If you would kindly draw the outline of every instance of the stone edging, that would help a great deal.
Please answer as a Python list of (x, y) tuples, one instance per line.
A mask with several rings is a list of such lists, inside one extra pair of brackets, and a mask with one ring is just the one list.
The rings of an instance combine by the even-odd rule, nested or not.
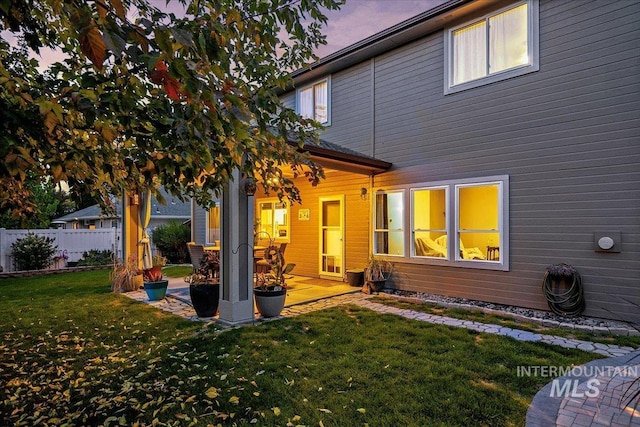
[(449, 308), (459, 308), (468, 310), (479, 311), (488, 314), (498, 315), (513, 318), (517, 320), (526, 321), (537, 323), (545, 327), (555, 327), (593, 333), (595, 335), (640, 336), (640, 332), (632, 327), (620, 324), (620, 327), (614, 327), (592, 326), (575, 324), (568, 322), (559, 322), (554, 320), (523, 316), (514, 313), (467, 304), (438, 301), (416, 297), (400, 296), (380, 292), (379, 296), (421, 303), (430, 303), (439, 306)]

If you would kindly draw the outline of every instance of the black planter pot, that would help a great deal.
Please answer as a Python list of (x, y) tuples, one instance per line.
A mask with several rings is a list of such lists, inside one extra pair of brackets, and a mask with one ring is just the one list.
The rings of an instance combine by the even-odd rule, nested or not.
[(219, 282), (214, 284), (196, 284), (198, 285), (191, 284), (189, 288), (191, 301), (198, 317), (211, 317), (215, 316), (218, 310), (220, 290), (220, 286)]

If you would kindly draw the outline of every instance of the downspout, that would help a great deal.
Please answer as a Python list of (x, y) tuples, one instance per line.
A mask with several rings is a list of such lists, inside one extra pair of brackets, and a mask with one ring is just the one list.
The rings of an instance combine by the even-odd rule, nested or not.
[(370, 68), (371, 90), (371, 129), (371, 147), (372, 157), (376, 158), (376, 108), (375, 97), (376, 93), (375, 88), (376, 81), (375, 64), (375, 56), (370, 61)]

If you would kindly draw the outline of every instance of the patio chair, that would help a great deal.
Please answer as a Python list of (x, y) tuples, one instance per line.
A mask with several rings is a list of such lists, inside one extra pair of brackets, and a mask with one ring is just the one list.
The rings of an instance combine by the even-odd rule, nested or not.
[(200, 267), (201, 261), (204, 256), (204, 245), (200, 244), (196, 244), (192, 242), (188, 242), (187, 246), (189, 253), (194, 272)]

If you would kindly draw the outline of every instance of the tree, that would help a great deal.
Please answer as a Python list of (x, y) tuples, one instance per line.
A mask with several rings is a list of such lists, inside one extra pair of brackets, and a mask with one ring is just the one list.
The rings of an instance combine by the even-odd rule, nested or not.
[(49, 180), (41, 181), (42, 177), (34, 177), (32, 173), (27, 172), (26, 180), (24, 184), (26, 189), (32, 194), (34, 203), (39, 207), (38, 212), (26, 218), (20, 218), (12, 216), (10, 212), (3, 211), (0, 215), (0, 228), (16, 229), (24, 227), (30, 229), (40, 229), (49, 227), (53, 219), (68, 213), (63, 210), (69, 205), (64, 193), (55, 189), (53, 185)]
[[(294, 181), (283, 175), (280, 166), (290, 164), (295, 176), (305, 176), (315, 185), (324, 174), (301, 149), (303, 144), (317, 138), (318, 123), (301, 117), (281, 103), (276, 92), (291, 85), (290, 71), (304, 67), (313, 57), (313, 49), (324, 42), (320, 26), (327, 21), (322, 8), (337, 9), (341, 0), (184, 0), (184, 18), (158, 10), (149, 0), (42, 0), (9, 0), (0, 2), (1, 30), (10, 30), (18, 36), (19, 46), (11, 47), (4, 33), (0, 42), (0, 158), (0, 211), (24, 217), (36, 215), (38, 210), (25, 171), (29, 170), (39, 177), (48, 177), (52, 184), (72, 180), (71, 192), (77, 195), (87, 190), (108, 208), (109, 194), (157, 188), (161, 184), (177, 198), (194, 197), (199, 204), (208, 206), (212, 192), (218, 195), (236, 167), (248, 178), (261, 178), (266, 190), (295, 201), (300, 199)], [(37, 61), (28, 57), (30, 51), (38, 52), (44, 46), (58, 49), (67, 57), (41, 74)], [(128, 17), (135, 12), (135, 23)]]

